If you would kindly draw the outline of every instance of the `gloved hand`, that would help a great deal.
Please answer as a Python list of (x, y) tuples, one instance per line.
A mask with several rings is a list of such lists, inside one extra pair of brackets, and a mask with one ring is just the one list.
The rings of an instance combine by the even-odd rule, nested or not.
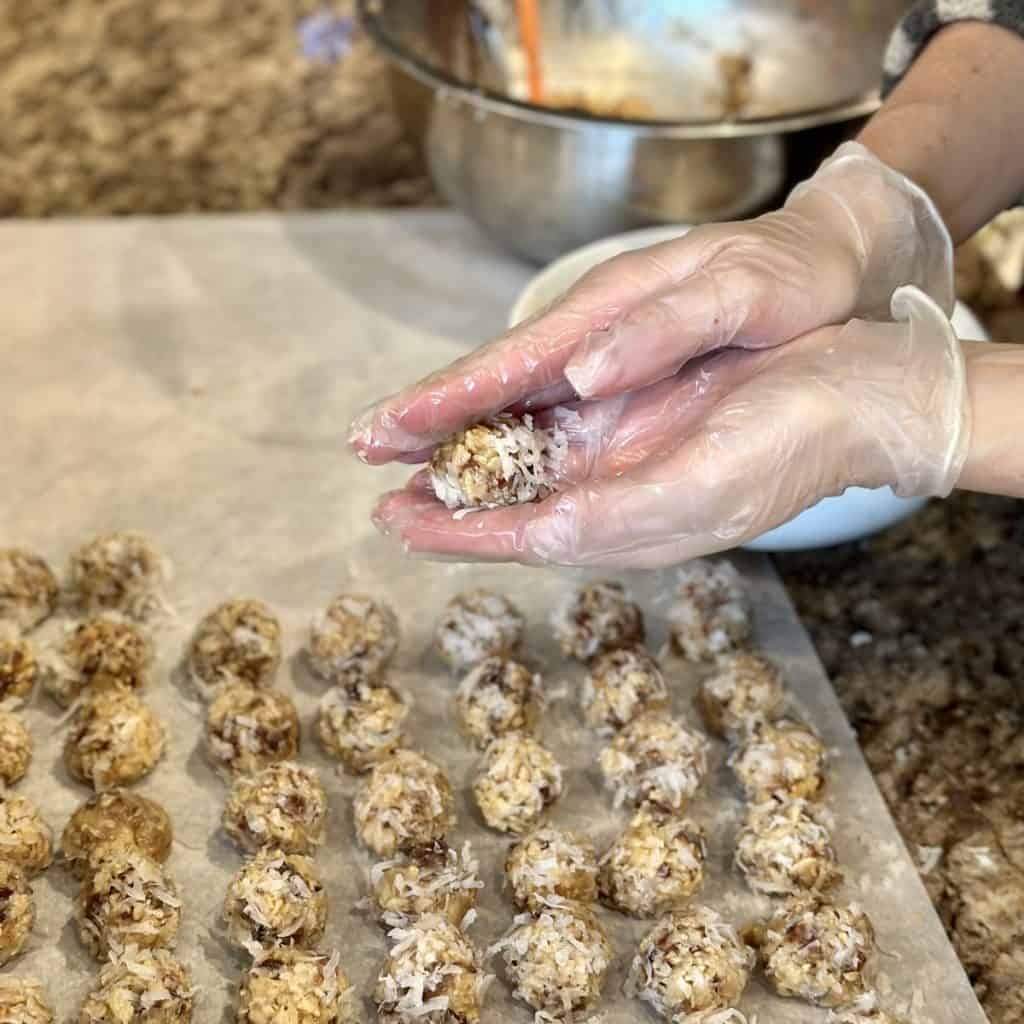
[(953, 306), (951, 242), (937, 210), (922, 191), (856, 143), (847, 143), (791, 195), (784, 208), (751, 221), (698, 227), (679, 239), (623, 254), (595, 268), (550, 308), (491, 343), (410, 388), (374, 406), (355, 421), (348, 440), (365, 462), (420, 461), (430, 446), (456, 430), (505, 409), (538, 410), (579, 397), (601, 397), (624, 393), (672, 375), (691, 358), (725, 347), (766, 349), (827, 324), (843, 323), (851, 317), (885, 318), (893, 290), (903, 284), (918, 285), (949, 314)]
[(580, 404), (563, 489), (542, 503), (471, 514), (457, 520), (426, 490), (420, 473), (407, 489), (384, 496), (374, 516), (378, 527), (414, 553), (470, 559), (641, 568), (665, 565), (739, 545), (786, 521), (824, 497), (840, 493), (848, 486), (892, 486), (900, 496), (945, 495), (955, 486), (968, 451), (970, 416), (962, 350), (942, 309), (917, 289), (899, 288), (892, 300), (893, 324), (853, 320), (845, 326), (820, 328), (788, 344), (764, 351), (727, 350), (702, 358), (676, 375), (625, 397)]

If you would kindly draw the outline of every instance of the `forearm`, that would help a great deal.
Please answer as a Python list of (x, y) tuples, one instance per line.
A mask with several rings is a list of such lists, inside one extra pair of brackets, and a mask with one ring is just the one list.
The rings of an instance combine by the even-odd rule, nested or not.
[(999, 26), (963, 21), (939, 32), (859, 135), (859, 140), (885, 162), (923, 187), (938, 207), (956, 244), (966, 239), (998, 212), (1015, 202), (1024, 191), (1024, 39)]
[(968, 388), (972, 413), (972, 426), (968, 457), (958, 483), (962, 489), (1024, 498), (1024, 345), (963, 342)]

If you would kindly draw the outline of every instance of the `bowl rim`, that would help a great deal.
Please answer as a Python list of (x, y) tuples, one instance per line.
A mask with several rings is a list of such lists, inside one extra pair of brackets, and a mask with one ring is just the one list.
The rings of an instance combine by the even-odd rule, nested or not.
[(879, 88), (838, 104), (809, 109), (796, 114), (728, 121), (717, 119), (701, 119), (677, 121), (612, 118), (580, 112), (561, 111), (513, 99), (480, 87), (472, 87), (404, 50), (399, 43), (380, 23), (377, 14), (384, 0), (357, 0), (356, 10), (359, 23), (388, 59), (408, 75), (435, 90), (447, 93), (482, 111), (502, 114), (518, 120), (560, 129), (580, 132), (594, 129), (628, 132), (634, 136), (681, 140), (742, 138), (793, 132), (854, 120), (874, 113), (882, 103)]

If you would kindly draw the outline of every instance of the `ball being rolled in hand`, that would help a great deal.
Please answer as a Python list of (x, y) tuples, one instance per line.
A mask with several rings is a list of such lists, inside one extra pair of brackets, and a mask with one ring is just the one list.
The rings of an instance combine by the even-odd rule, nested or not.
[(519, 417), (502, 414), (456, 433), (437, 447), (430, 462), (430, 481), (436, 497), (451, 509), (490, 509), (536, 501), (552, 494), (568, 449), (566, 433), (556, 426), (550, 429), (536, 427), (530, 414)]

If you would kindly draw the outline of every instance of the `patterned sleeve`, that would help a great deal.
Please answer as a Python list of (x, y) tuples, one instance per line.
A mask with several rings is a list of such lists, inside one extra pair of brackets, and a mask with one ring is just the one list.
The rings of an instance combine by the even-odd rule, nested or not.
[(994, 23), (1024, 36), (1024, 0), (921, 0), (910, 11), (892, 36), (885, 56), (883, 94), (887, 94), (898, 82), (934, 34), (945, 26), (958, 21), (972, 20)]

